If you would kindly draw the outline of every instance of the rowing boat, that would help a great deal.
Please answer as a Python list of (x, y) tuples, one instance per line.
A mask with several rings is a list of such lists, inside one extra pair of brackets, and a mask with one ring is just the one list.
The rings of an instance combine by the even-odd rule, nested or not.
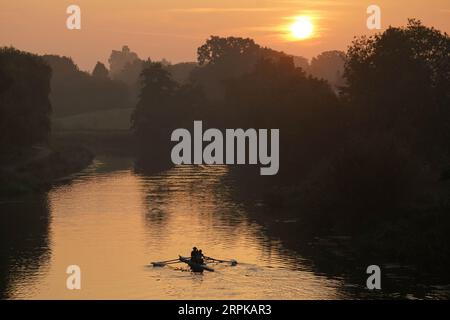
[(205, 264), (200, 264), (193, 262), (192, 262), (190, 258), (186, 257), (179, 256), (179, 260), (189, 265), (192, 271), (197, 272), (203, 272), (204, 270), (212, 272), (215, 270), (213, 268), (209, 267)]

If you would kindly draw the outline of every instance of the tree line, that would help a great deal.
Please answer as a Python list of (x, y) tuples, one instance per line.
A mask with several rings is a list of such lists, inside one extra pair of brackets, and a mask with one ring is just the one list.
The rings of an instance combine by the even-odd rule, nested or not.
[(0, 146), (3, 150), (10, 151), (17, 148), (27, 147), (47, 140), (50, 130), (51, 122), (50, 124), (51, 105), (49, 97), (50, 91), (51, 68), (45, 63), (43, 59), (33, 54), (22, 52), (13, 48), (0, 48)]
[(395, 207), (418, 191), (411, 187), (423, 184), (432, 177), (446, 177), (448, 171), (449, 137), (449, 39), (447, 34), (425, 26), (416, 20), (410, 20), (406, 27), (391, 27), (376, 36), (356, 38), (346, 53), (335, 51), (325, 52), (309, 61), (261, 46), (250, 39), (212, 36), (198, 49), (197, 63), (172, 64), (165, 60), (158, 62), (143, 60), (126, 46), (110, 54), (109, 69), (99, 61), (91, 74), (81, 71), (70, 58), (48, 55), (40, 57), (10, 48), (2, 48), (0, 56), (0, 86), (2, 145), (31, 145), (45, 140), (50, 130), (51, 101), (56, 116), (136, 105), (131, 119), (131, 128), (136, 138), (140, 163), (151, 167), (152, 162), (169, 163), (170, 133), (173, 129), (190, 126), (194, 120), (202, 120), (207, 126), (222, 128), (279, 128), (281, 133), (281, 159), (279, 179), (285, 184), (297, 185), (302, 181), (314, 181), (310, 199), (321, 199), (325, 193), (335, 196), (315, 201), (315, 205), (334, 207), (357, 206), (373, 201), (373, 211), (380, 205)]
[[(316, 58), (329, 63), (339, 55), (344, 62), (341, 74), (325, 67), (321, 69), (314, 63), (302, 68), (296, 65), (296, 57), (259, 46), (252, 39), (211, 37), (198, 50), (198, 64), (191, 72), (188, 84), (178, 85), (162, 64), (149, 62), (141, 75), (142, 85), (138, 103), (132, 120), (134, 132), (146, 163), (161, 162), (170, 163), (168, 141), (172, 129), (191, 126), (193, 120), (201, 120), (210, 127), (225, 128), (280, 128), (280, 170), (278, 176), (251, 184), (260, 186), (275, 205), (292, 207), (298, 212), (309, 212), (309, 219), (324, 229), (335, 228), (349, 230), (404, 218), (405, 212), (429, 210), (436, 212), (448, 210), (450, 193), (444, 182), (449, 177), (450, 155), (450, 65), (450, 40), (447, 34), (412, 19), (403, 27), (390, 27), (383, 32), (370, 37), (358, 37), (352, 42), (344, 56), (338, 52), (324, 54)], [(442, 240), (450, 227), (449, 218), (441, 214), (437, 220), (442, 232), (435, 238)], [(324, 75), (318, 78), (311, 75), (311, 68), (317, 68)], [(325, 78), (334, 75), (340, 79), (333, 83)], [(416, 216), (417, 227), (421, 224)]]

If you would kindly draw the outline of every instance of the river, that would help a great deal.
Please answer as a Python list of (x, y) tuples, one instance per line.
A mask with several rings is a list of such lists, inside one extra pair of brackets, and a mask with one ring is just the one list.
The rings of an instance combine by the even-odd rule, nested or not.
[[(351, 283), (342, 277), (316, 271), (313, 261), (286, 247), (277, 239), (269, 236), (264, 227), (250, 218), (246, 207), (233, 199), (233, 181), (226, 166), (181, 166), (153, 175), (134, 173), (132, 159), (105, 157), (96, 159), (91, 166), (67, 182), (57, 184), (46, 194), (18, 200), (5, 200), (0, 203), (2, 232), (0, 272), (0, 297), (15, 299), (275, 299), (345, 299), (370, 295), (363, 283)], [(222, 259), (236, 259), (238, 266), (223, 264), (212, 265), (216, 272), (192, 273), (182, 264), (154, 268), (148, 263), (176, 258), (179, 254), (188, 255), (194, 245), (203, 249), (206, 255)], [(67, 290), (66, 285), (68, 265), (78, 265), (81, 269), (81, 290)], [(427, 289), (427, 295), (434, 291), (438, 298), (443, 290), (447, 294), (448, 288)]]

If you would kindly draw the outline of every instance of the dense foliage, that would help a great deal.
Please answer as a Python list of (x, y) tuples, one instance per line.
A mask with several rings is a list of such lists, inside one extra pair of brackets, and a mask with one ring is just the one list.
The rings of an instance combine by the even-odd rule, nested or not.
[(144, 163), (147, 167), (150, 165), (158, 167), (170, 165), (170, 139), (171, 133), (175, 128), (190, 126), (193, 120), (200, 116), (200, 110), (204, 105), (203, 97), (200, 90), (190, 85), (180, 85), (172, 78), (168, 70), (160, 63), (146, 61), (141, 76), (141, 90), (138, 103), (132, 117), (132, 130), (138, 141), (138, 150), (141, 164)]
[(50, 131), (50, 120), (51, 106), (49, 98), (50, 88), (51, 69), (42, 59), (37, 56), (14, 49), (14, 48), (0, 48), (0, 144), (2, 148), (7, 147), (25, 147), (46, 141)]
[(107, 75), (107, 71), (105, 67), (97, 64), (94, 75), (81, 71), (71, 58), (52, 55), (45, 55), (43, 58), (51, 68), (53, 72), (51, 83), (51, 94), (50, 96), (54, 110), (54, 116), (59, 117), (73, 115), (100, 110), (119, 108), (126, 108), (131, 106), (127, 86), (121, 82), (109, 79)]

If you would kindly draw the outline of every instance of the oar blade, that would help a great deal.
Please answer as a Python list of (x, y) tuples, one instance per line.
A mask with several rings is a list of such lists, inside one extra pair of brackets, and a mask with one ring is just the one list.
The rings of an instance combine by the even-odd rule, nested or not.
[(235, 266), (239, 263), (237, 261), (233, 259), (231, 260), (224, 260), (218, 259), (211, 257), (205, 257), (206, 259), (214, 262), (215, 260), (215, 262), (224, 263), (230, 263), (232, 267), (233, 266)]
[(151, 264), (155, 267), (161, 267), (166, 265), (172, 263), (179, 261), (179, 259), (172, 259), (170, 260), (163, 261), (157, 262), (151, 262)]
[(153, 267), (163, 267), (167, 264), (166, 263), (160, 262), (152, 262), (151, 265), (152, 263)]

